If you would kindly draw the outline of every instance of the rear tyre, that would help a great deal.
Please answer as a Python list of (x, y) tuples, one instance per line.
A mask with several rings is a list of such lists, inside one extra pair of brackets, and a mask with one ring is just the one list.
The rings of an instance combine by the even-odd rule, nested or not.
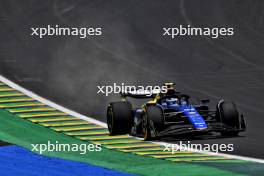
[(164, 117), (162, 109), (160, 107), (151, 105), (152, 106), (147, 106), (145, 110), (146, 110), (145, 114), (143, 116), (143, 120), (142, 125), (144, 140), (148, 140), (153, 139), (157, 137), (157, 132), (161, 131), (164, 127)]
[(225, 136), (237, 136), (239, 132), (237, 130), (239, 129), (240, 123), (239, 118), (239, 114), (237, 109), (235, 103), (231, 102), (221, 102), (218, 108), (217, 109), (217, 113), (216, 115), (218, 120), (219, 120), (226, 125), (234, 129), (235, 130), (230, 130), (221, 132), (222, 135)]
[(114, 103), (110, 103), (107, 109), (107, 122), (108, 128), (110, 135), (115, 135), (126, 134), (130, 133), (131, 128), (133, 124), (132, 107), (131, 103), (129, 102), (112, 102)]

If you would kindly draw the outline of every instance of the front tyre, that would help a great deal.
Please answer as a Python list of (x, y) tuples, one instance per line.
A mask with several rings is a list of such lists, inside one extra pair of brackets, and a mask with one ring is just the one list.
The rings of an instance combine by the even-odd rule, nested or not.
[(128, 134), (130, 131), (133, 124), (132, 107), (130, 103), (131, 102), (113, 102), (111, 103), (110, 103), (107, 109), (107, 122), (108, 128), (110, 135), (115, 135)]
[(145, 109), (145, 113), (143, 116), (143, 120), (142, 125), (144, 140), (148, 140), (153, 139), (157, 137), (157, 132), (161, 131), (164, 127), (164, 118), (163, 111), (160, 107), (153, 105), (149, 106), (148, 105)]
[(236, 106), (235, 103), (231, 102), (220, 102), (217, 109), (217, 117), (221, 122), (229, 127), (231, 127), (233, 130), (222, 131), (221, 134), (224, 136), (237, 136), (239, 132), (240, 131), (237, 131), (239, 128), (240, 127), (239, 114)]

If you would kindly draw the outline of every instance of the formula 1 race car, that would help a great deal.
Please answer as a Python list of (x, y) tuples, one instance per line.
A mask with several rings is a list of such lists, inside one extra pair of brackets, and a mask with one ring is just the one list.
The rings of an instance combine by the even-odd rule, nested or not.
[[(174, 87), (174, 83), (164, 83), (167, 87), (166, 93), (161, 93), (152, 94), (151, 97), (141, 93), (133, 93), (131, 92), (121, 93), (122, 102), (111, 102), (107, 108), (107, 122), (110, 135), (115, 135), (128, 134), (139, 137), (142, 137), (147, 140), (165, 136), (178, 135), (191, 133), (196, 134), (205, 134), (209, 132), (219, 132), (224, 136), (236, 136), (240, 132), (246, 130), (246, 124), (243, 115), (239, 115), (236, 105), (232, 102), (221, 100), (217, 103), (215, 110), (210, 110), (208, 105), (209, 100), (205, 99), (201, 100), (197, 103), (190, 103), (190, 96), (176, 91)], [(131, 103), (126, 98), (130, 97), (138, 99), (152, 99), (143, 104), (141, 108), (134, 108)]]

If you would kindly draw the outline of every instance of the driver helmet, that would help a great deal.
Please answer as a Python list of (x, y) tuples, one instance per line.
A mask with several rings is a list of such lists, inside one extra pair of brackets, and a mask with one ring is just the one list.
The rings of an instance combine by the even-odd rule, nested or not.
[(181, 105), (187, 105), (188, 103), (186, 98), (182, 97), (180, 101), (181, 103)]
[(166, 101), (167, 106), (178, 106), (179, 104), (179, 99), (177, 98), (167, 98)]
[(175, 88), (175, 83), (170, 82), (166, 82), (165, 84), (164, 82), (164, 86), (166, 86), (166, 94), (167, 96), (174, 95), (176, 91)]

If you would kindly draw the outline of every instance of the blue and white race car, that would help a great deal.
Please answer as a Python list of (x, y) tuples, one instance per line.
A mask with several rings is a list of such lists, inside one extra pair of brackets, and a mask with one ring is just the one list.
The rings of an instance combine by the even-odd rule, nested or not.
[[(215, 110), (210, 110), (208, 104), (210, 100), (201, 100), (197, 103), (190, 103), (189, 101), (190, 97), (175, 90), (174, 83), (163, 83), (167, 88), (166, 93), (161, 93), (154, 94), (150, 97), (144, 94), (126, 93), (121, 93), (121, 97), (122, 101), (110, 103), (107, 109), (107, 119), (108, 129), (111, 135), (130, 134), (138, 137), (142, 137), (147, 140), (165, 136), (178, 135), (189, 133), (200, 134), (206, 134), (213, 131), (218, 132), (225, 136), (236, 136), (239, 132), (247, 130), (245, 120), (242, 114), (240, 115), (235, 104), (236, 103), (220, 100), (217, 104)], [(139, 108), (134, 108), (131, 103), (127, 99), (127, 97), (142, 99), (142, 98), (151, 99), (145, 103)]]

